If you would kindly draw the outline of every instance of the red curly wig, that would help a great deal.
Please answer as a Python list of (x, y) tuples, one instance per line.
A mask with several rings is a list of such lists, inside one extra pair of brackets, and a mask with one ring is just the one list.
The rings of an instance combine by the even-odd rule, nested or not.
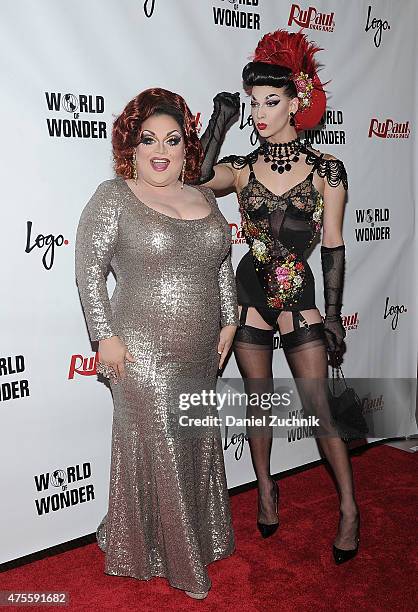
[(195, 119), (185, 101), (180, 95), (161, 88), (150, 88), (140, 93), (128, 103), (118, 118), (113, 122), (112, 141), (115, 172), (124, 178), (132, 178), (132, 163), (133, 149), (139, 144), (141, 127), (142, 123), (151, 116), (155, 114), (171, 114), (180, 121), (179, 126), (183, 134), (185, 145), (185, 156), (186, 160), (185, 173), (185, 182), (192, 183), (199, 179), (204, 153), (196, 129)]

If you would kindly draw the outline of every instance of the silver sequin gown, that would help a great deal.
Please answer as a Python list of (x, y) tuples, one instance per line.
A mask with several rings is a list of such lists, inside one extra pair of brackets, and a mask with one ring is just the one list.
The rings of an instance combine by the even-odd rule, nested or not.
[[(211, 213), (203, 219), (187, 220), (175, 219), (148, 207), (136, 198), (124, 180), (119, 177), (101, 184), (82, 212), (76, 238), (76, 278), (91, 340), (98, 340), (117, 335), (125, 342), (136, 362), (126, 364), (127, 377), (117, 384), (111, 383), (114, 404), (109, 499), (108, 511), (97, 529), (98, 544), (105, 553), (105, 573), (147, 580), (155, 576), (166, 577), (173, 587), (196, 592), (206, 591), (212, 586), (205, 565), (232, 554), (234, 539), (223, 459), (222, 441), (218, 426), (200, 436), (172, 435), (170, 416), (178, 414), (179, 391), (191, 392), (215, 387), (219, 357), (217, 351), (220, 325), (238, 324), (235, 282), (230, 257), (230, 228), (219, 210), (212, 190), (198, 186), (211, 206)], [(114, 270), (117, 280), (115, 291), (109, 301), (105, 280), (109, 265)]]

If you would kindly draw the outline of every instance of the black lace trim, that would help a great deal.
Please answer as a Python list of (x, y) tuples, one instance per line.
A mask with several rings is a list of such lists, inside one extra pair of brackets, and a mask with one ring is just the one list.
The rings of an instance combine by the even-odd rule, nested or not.
[(342, 182), (344, 189), (348, 191), (348, 179), (345, 167), (342, 161), (337, 159), (332, 160), (323, 159), (305, 146), (300, 151), (306, 154), (306, 163), (309, 165), (313, 165), (318, 174), (322, 178), (326, 178), (331, 187), (337, 187)]
[[(313, 166), (316, 171), (321, 178), (326, 178), (331, 187), (337, 187), (342, 182), (344, 189), (348, 191), (348, 179), (344, 163), (340, 160), (328, 160), (322, 158), (304, 145), (300, 151), (306, 155), (306, 163)], [(228, 163), (237, 169), (242, 169), (250, 162), (255, 165), (260, 152), (260, 147), (245, 156), (232, 155), (226, 156), (216, 163)]]
[(223, 163), (227, 163), (231, 164), (234, 168), (239, 169), (243, 169), (250, 161), (253, 165), (257, 161), (259, 153), (259, 148), (258, 148), (245, 156), (232, 155), (226, 156), (217, 162), (218, 164)]

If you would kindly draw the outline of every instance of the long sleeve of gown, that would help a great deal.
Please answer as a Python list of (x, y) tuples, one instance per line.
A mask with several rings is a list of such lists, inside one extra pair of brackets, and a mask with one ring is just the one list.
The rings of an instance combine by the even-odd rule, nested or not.
[(106, 284), (106, 275), (116, 247), (118, 234), (118, 222), (120, 205), (112, 193), (112, 189), (105, 182), (99, 186), (83, 210), (80, 219), (77, 231), (75, 253), (75, 271), (78, 288), (91, 340), (100, 340), (116, 335), (112, 321), (112, 311)]
[(218, 275), (219, 288), (220, 292), (221, 312), (221, 326), (223, 327), (227, 325), (239, 325), (239, 321), (237, 300), (235, 276), (232, 265), (230, 251), (221, 264)]

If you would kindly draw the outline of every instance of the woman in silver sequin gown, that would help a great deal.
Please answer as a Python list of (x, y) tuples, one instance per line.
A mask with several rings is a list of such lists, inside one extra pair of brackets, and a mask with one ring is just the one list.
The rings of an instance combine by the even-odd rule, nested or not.
[[(180, 97), (163, 90), (148, 90), (135, 98), (116, 121), (113, 132), (113, 144), (118, 177), (101, 183), (82, 212), (76, 239), (76, 277), (91, 339), (100, 341), (99, 348), (101, 371), (110, 375), (114, 406), (109, 501), (108, 511), (97, 529), (98, 544), (105, 553), (105, 573), (146, 580), (158, 576), (167, 578), (171, 586), (184, 590), (191, 596), (205, 597), (211, 585), (206, 566), (213, 561), (229, 556), (235, 548), (219, 427), (209, 427), (200, 436), (170, 428), (179, 415), (179, 393), (215, 388), (218, 368), (230, 348), (238, 321), (234, 276), (230, 259), (230, 229), (209, 188), (187, 186), (188, 175), (199, 175), (200, 146), (187, 106), (182, 107)], [(104, 275), (110, 265), (117, 278), (116, 288), (109, 301)], [(141, 121), (140, 108), (158, 108), (159, 104), (164, 108)], [(184, 158), (186, 183), (183, 188), (179, 179)], [(137, 180), (122, 178), (128, 174), (137, 175)], [(121, 347), (124, 358), (115, 357)], [(137, 125), (130, 134), (128, 125)], [(167, 109), (167, 100), (174, 109)]]

